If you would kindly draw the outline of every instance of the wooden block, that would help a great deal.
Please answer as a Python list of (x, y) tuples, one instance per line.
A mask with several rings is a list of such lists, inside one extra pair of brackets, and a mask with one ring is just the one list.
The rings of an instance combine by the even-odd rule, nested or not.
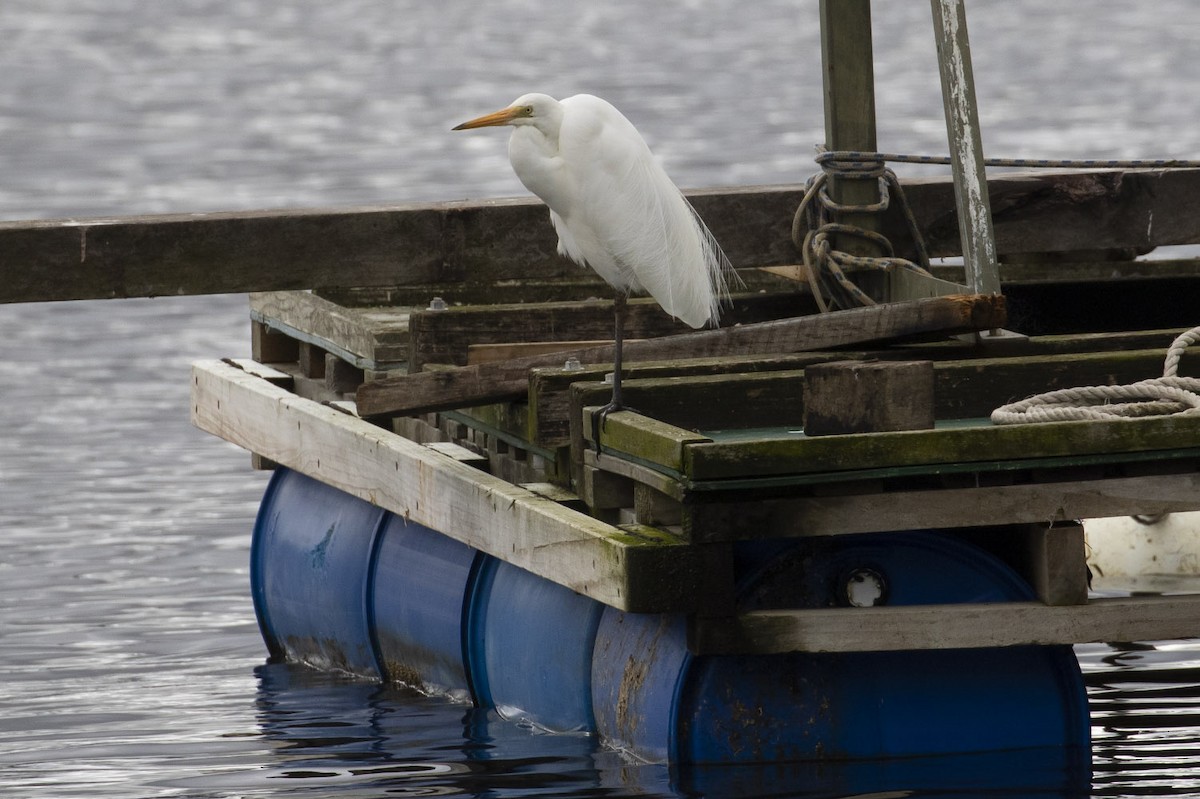
[(680, 502), (644, 484), (634, 483), (634, 511), (636, 523), (660, 527), (665, 526), (680, 525), (682, 517), (682, 507)]
[(1048, 605), (1075, 605), (1087, 603), (1088, 597), (1086, 547), (1083, 526), (1074, 520), (1050, 525), (1025, 525), (1020, 530), (1024, 552), (1024, 574), (1030, 581), (1040, 600)]
[(615, 509), (634, 506), (634, 483), (627, 478), (601, 470), (591, 466), (584, 466), (580, 494), (584, 501), (593, 511)]
[(299, 350), (298, 360), (301, 373), (306, 377), (317, 379), (323, 379), (325, 375), (326, 363), (325, 357), (326, 353), (323, 349), (307, 342), (298, 342)]
[(251, 468), (257, 471), (272, 471), (278, 468), (279, 464), (265, 457), (251, 452)]
[(364, 370), (358, 368), (339, 357), (329, 353), (325, 353), (325, 362), (324, 377), (327, 389), (339, 393), (347, 393), (354, 392), (364, 381)]
[(804, 375), (804, 429), (807, 436), (928, 429), (934, 426), (934, 370), (932, 361), (888, 362), (841, 361), (807, 366)]
[(288, 363), (297, 361), (299, 357), (299, 342), (259, 321), (251, 320), (251, 328), (252, 358), (259, 363)]

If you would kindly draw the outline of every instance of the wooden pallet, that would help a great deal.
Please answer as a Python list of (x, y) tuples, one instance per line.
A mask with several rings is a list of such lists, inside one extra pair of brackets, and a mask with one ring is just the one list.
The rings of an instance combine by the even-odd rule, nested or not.
[[(1200, 427), (1166, 420), (1137, 420), (1123, 433), (1106, 428), (1093, 435), (1064, 422), (1045, 438), (982, 426), (901, 434), (858, 434), (886, 445), (855, 448), (853, 461), (830, 473), (826, 454), (833, 440), (757, 437), (723, 442), (629, 412), (612, 415), (601, 436), (602, 454), (583, 453), (591, 474), (627, 482), (633, 514), (611, 523), (581, 510), (581, 500), (596, 502), (605, 489), (603, 480), (585, 482), (584, 496), (543, 484), (518, 485), (482, 470), (484, 461), (462, 447), (420, 444), (346, 412), (292, 393), (290, 374), (249, 362), (207, 361), (193, 368), (193, 422), (202, 429), (614, 607), (637, 612), (682, 612), (690, 615), (690, 645), (696, 653), (914, 649), (1185, 637), (1196, 633), (1200, 597), (1137, 598), (1085, 602), (1080, 593), (1083, 536), (1076, 525), (1052, 526), (1045, 522), (1060, 515), (1200, 508)], [(731, 538), (846, 533), (872, 517), (890, 519), (890, 527), (968, 525), (1003, 519), (986, 533), (1024, 558), (1044, 601), (995, 605), (815, 609), (738, 613), (734, 605)], [(946, 477), (937, 463), (941, 447), (982, 446), (995, 457), (966, 464), (973, 487), (887, 485), (888, 480)], [(1048, 483), (1014, 481), (998, 509), (982, 500), (1005, 485), (986, 486), (989, 478), (1015, 471), (1047, 477)], [(757, 453), (769, 446), (761, 468), (724, 472), (736, 449)], [(1041, 508), (1028, 523), (1014, 524), (1020, 509), (1051, 493), (1062, 502)], [(893, 452), (898, 435), (942, 439), (948, 443)], [(719, 487), (715, 503), (700, 482), (733, 481), (761, 484)], [(1103, 473), (1062, 474), (1102, 460)], [(679, 518), (670, 519), (662, 498), (678, 503)], [(622, 448), (636, 430), (637, 454)], [(946, 513), (955, 504), (972, 510), (970, 515)], [(740, 518), (781, 522), (750, 525)], [(821, 489), (802, 497), (804, 487)]]

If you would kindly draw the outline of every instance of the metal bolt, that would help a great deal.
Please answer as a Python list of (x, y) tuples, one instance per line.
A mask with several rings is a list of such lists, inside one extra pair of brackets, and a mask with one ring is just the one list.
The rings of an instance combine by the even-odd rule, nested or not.
[(563, 371), (570, 372), (577, 372), (583, 370), (583, 365), (577, 357), (571, 355), (565, 362), (562, 368)]
[(426, 310), (433, 311), (442, 311), (447, 310), (448, 306), (445, 300), (441, 297), (435, 296), (431, 300)]

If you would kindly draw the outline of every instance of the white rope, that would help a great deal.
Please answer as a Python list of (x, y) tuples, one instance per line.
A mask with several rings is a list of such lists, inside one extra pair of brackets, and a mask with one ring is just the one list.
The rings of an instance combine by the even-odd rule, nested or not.
[(1080, 421), (1174, 415), (1200, 415), (1200, 379), (1177, 376), (1179, 362), (1188, 346), (1200, 340), (1200, 326), (1177, 337), (1170, 346), (1165, 360), (1163, 377), (1149, 379), (1122, 386), (1095, 386), (1064, 389), (1041, 394), (1018, 402), (1005, 405), (992, 412), (991, 419), (994, 424), (1015, 424), (1054, 421)]

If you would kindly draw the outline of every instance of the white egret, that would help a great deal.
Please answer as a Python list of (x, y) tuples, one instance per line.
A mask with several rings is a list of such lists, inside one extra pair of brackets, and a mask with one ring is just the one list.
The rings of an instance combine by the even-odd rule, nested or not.
[(613, 391), (611, 402), (600, 412), (599, 419), (622, 407), (621, 383), (623, 330), (628, 293), (648, 292), (667, 313), (694, 328), (717, 324), (721, 301), (728, 297), (727, 280), (737, 278), (729, 262), (703, 222), (663, 170), (632, 123), (607, 101), (584, 93), (558, 101), (546, 95), (534, 93), (521, 96), (509, 107), (458, 125), (454, 130), (496, 126), (513, 126), (508, 148), (511, 165), (525, 187), (547, 204), (559, 240), (558, 253), (594, 270), (616, 290)]

